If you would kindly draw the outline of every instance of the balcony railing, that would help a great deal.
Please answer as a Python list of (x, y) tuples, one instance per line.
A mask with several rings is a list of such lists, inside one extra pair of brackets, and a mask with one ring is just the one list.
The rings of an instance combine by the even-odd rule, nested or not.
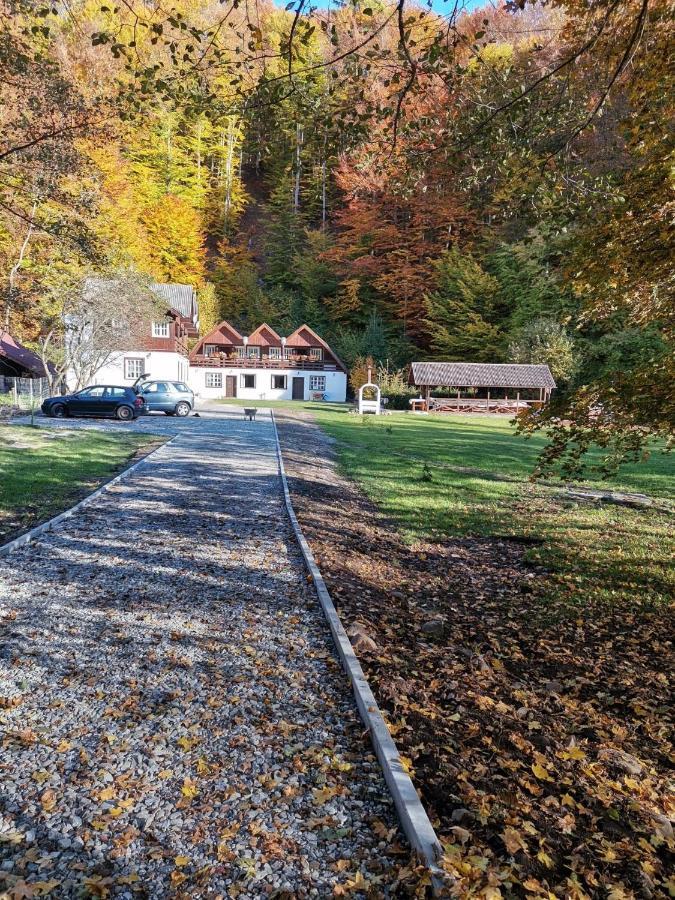
[(318, 371), (334, 371), (339, 368), (335, 363), (324, 360), (309, 359), (300, 355), (281, 359), (265, 357), (239, 357), (235, 355), (216, 354), (208, 356), (201, 354), (193, 354), (190, 358), (190, 364), (198, 367), (221, 368), (283, 369), (302, 369)]

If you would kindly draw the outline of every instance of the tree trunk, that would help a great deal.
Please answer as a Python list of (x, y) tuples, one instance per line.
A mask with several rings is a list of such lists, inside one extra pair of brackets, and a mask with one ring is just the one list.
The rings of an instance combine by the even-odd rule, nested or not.
[(294, 211), (296, 214), (299, 210), (300, 196), (301, 172), (302, 164), (301, 153), (304, 137), (304, 131), (301, 125), (297, 123), (296, 128), (296, 157), (295, 176), (294, 199)]
[(20, 249), (19, 255), (17, 261), (11, 269), (9, 275), (9, 281), (8, 298), (5, 311), (5, 318), (4, 322), (5, 330), (9, 330), (10, 321), (16, 295), (16, 278), (23, 262), (34, 227), (34, 222), (37, 206), (37, 201), (34, 201), (31, 212), (28, 228)]

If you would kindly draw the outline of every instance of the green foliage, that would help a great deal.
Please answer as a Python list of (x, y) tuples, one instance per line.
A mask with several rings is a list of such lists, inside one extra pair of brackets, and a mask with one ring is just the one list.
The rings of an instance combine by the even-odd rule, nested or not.
[(363, 328), (349, 329), (340, 326), (335, 333), (333, 341), (336, 350), (345, 363), (351, 367), (358, 358), (371, 357), (377, 365), (392, 359), (399, 360), (401, 353), (401, 342), (392, 337), (382, 317), (377, 310), (373, 308)]
[(529, 232), (527, 239), (513, 243), (502, 243), (485, 258), (485, 267), (498, 281), (498, 293), (495, 299), (495, 308), (510, 330), (516, 330), (542, 316), (560, 320), (574, 313), (579, 306), (570, 289), (562, 286), (558, 273), (560, 255), (565, 245), (564, 238), (558, 235), (549, 235), (542, 226)]
[(499, 287), (497, 279), (485, 271), (471, 254), (453, 247), (434, 263), (437, 287), (427, 296), (427, 324), (431, 338), (431, 350), (435, 356), (449, 360), (496, 361), (502, 358), (501, 341), (502, 336), (499, 327), (490, 321), (495, 311)]
[(522, 327), (515, 333), (508, 350), (510, 361), (517, 363), (547, 364), (559, 386), (561, 382), (569, 382), (573, 377), (577, 364), (574, 343), (564, 327), (553, 320), (545, 318), (537, 318)]

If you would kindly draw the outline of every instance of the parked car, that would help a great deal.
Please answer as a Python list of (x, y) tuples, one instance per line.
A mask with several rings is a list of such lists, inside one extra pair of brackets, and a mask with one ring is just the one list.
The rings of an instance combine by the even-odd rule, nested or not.
[(69, 395), (47, 398), (42, 404), (42, 412), (49, 417), (81, 416), (114, 417), (122, 421), (132, 421), (144, 412), (145, 402), (131, 387), (94, 385)]
[(194, 393), (185, 383), (176, 381), (153, 381), (142, 381), (135, 385), (135, 389), (145, 402), (145, 412), (161, 411), (168, 415), (174, 415), (182, 417), (189, 415), (194, 407)]

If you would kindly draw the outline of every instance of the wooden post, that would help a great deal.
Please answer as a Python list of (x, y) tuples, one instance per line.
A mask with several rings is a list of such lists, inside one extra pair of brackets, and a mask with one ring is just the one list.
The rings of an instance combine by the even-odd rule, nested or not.
[(460, 397), (461, 389), (458, 388), (457, 393), (457, 410), (459, 413), (460, 405)]
[(520, 391), (518, 391), (517, 394), (516, 401), (516, 405), (517, 409), (519, 408), (520, 398)]
[(429, 413), (430, 395), (430, 385), (426, 385), (425, 396), (425, 411)]
[(488, 388), (487, 392), (487, 396), (486, 405), (487, 411), (489, 414), (490, 408), (490, 391)]

